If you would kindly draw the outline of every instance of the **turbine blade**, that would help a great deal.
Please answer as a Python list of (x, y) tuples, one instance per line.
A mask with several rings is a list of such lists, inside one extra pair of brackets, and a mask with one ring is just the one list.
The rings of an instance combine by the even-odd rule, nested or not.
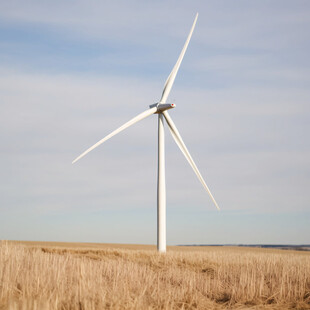
[(190, 154), (181, 137), (179, 132), (167, 111), (164, 111), (163, 114), (166, 120), (171, 133), (175, 141), (186, 158), (197, 176), (199, 180), (204, 187), (207, 192), (218, 210), (220, 210), (220, 209), (215, 200), (211, 192), (206, 184), (197, 167)]
[(105, 137), (89, 148), (75, 159), (72, 163), (73, 164), (74, 163), (83, 157), (88, 153), (109, 139), (115, 135), (119, 133), (125, 129), (136, 123), (153, 114), (158, 111), (156, 107), (152, 107), (154, 108), (149, 109), (138, 115), (111, 133)]
[(195, 27), (198, 16), (198, 13), (197, 13), (189, 34), (183, 48), (179, 57), (176, 63), (166, 81), (164, 87), (161, 99), (160, 98), (159, 104), (166, 103), (166, 101), (168, 97), (174, 82), (176, 76), (185, 53), (190, 40)]

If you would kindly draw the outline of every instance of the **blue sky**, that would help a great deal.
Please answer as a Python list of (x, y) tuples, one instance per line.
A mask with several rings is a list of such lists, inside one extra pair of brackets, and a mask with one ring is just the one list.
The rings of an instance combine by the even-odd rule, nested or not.
[(71, 166), (71, 161), (88, 147), (159, 99), (166, 79), (178, 57), (196, 13), (200, 12), (198, 22), (169, 98), (177, 107), (170, 113), (197, 165), (221, 208), (218, 213), (167, 130), (166, 139), (167, 218), (167, 244), (214, 243), (310, 243), (310, 137), (310, 5), (308, 1), (221, 1), (115, 2), (89, 1), (0, 1), (0, 170), (0, 239), (136, 243), (156, 244), (157, 120), (155, 116), (144, 120), (110, 140), (76, 164)]

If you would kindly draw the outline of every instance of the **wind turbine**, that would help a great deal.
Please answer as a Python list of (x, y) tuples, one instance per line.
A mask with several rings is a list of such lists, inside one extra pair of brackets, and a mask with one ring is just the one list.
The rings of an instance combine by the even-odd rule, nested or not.
[(219, 211), (219, 208), (212, 194), (206, 184), (184, 143), (180, 134), (173, 121), (168, 113), (169, 109), (175, 108), (175, 104), (166, 102), (173, 85), (176, 76), (190, 40), (199, 14), (197, 13), (189, 34), (177, 61), (165, 83), (161, 98), (159, 102), (149, 106), (150, 108), (135, 117), (105, 137), (89, 148), (75, 159), (72, 164), (76, 162), (97, 147), (112, 137), (134, 124), (153, 114), (158, 114), (158, 172), (157, 195), (157, 250), (160, 252), (166, 252), (166, 196), (165, 173), (164, 125), (164, 120), (165, 118), (173, 138), (194, 171), (203, 186)]

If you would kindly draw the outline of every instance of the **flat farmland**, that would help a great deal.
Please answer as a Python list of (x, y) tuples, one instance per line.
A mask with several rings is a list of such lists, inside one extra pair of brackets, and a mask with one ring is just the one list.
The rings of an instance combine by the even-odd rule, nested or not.
[(0, 241), (0, 309), (208, 309), (310, 309), (310, 252), (301, 251), (237, 247), (168, 247), (167, 254), (158, 254), (154, 245), (79, 243)]

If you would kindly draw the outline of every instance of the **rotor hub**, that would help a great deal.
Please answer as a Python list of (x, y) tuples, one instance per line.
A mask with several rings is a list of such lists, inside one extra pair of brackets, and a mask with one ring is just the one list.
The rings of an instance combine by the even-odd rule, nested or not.
[(157, 107), (157, 112), (154, 113), (156, 114), (161, 113), (165, 111), (176, 107), (177, 106), (173, 103), (167, 103), (163, 104), (159, 103), (155, 103), (155, 104), (149, 106), (150, 108)]

